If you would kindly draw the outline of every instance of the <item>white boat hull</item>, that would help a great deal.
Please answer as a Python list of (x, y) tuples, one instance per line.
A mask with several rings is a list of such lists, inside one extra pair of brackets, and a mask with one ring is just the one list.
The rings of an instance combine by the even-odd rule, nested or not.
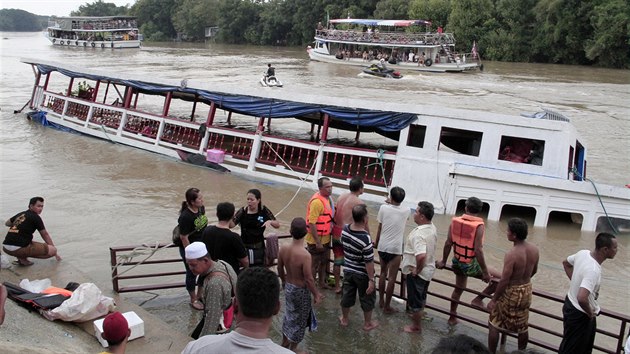
[(48, 38), (54, 46), (69, 47), (101, 49), (112, 49), (135, 48), (141, 48), (141, 41), (137, 40), (115, 41), (98, 41), (76, 40), (71, 40), (59, 38), (53, 38), (50, 37)]

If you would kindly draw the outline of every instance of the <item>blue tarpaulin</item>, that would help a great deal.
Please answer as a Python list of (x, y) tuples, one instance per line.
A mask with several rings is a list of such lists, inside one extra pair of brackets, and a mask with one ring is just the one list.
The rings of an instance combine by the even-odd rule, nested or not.
[(284, 118), (294, 118), (310, 116), (321, 114), (328, 114), (331, 119), (341, 121), (347, 124), (370, 129), (375, 131), (390, 132), (397, 132), (403, 129), (416, 119), (416, 114), (397, 112), (350, 108), (330, 105), (306, 103), (272, 98), (230, 94), (181, 86), (174, 86), (151, 83), (135, 80), (127, 80), (92, 74), (72, 71), (63, 68), (41, 64), (35, 64), (42, 75), (55, 71), (72, 78), (80, 78), (113, 83), (131, 87), (147, 94), (165, 95), (169, 92), (189, 94), (201, 101), (209, 103), (214, 102), (219, 108), (229, 111), (255, 117)]

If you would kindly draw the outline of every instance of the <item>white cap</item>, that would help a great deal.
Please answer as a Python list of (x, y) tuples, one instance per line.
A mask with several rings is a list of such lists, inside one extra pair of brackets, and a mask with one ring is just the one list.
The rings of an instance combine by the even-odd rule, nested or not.
[(188, 259), (196, 259), (201, 258), (207, 255), (208, 253), (206, 246), (203, 242), (193, 242), (185, 248), (185, 258)]

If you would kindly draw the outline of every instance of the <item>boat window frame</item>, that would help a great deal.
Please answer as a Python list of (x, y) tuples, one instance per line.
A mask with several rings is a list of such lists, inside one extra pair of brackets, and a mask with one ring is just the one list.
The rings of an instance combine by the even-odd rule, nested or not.
[[(476, 131), (468, 129), (464, 129), (447, 126), (442, 126), (440, 130), (440, 135), (439, 139), (438, 150), (448, 152), (470, 156), (479, 157), (483, 141), (483, 137), (484, 133), (481, 131)], [(451, 143), (456, 141), (456, 140), (461, 140), (459, 144), (455, 145)], [(451, 135), (446, 144), (445, 139), (446, 135)], [(464, 145), (460, 143), (464, 141)]]
[[(534, 166), (542, 166), (544, 162), (545, 140), (530, 138), (521, 136), (509, 135), (501, 135), (501, 139), (497, 156), (497, 160), (507, 162), (528, 164)], [(525, 143), (530, 142), (532, 143), (528, 156), (521, 161), (518, 160), (519, 154), (514, 152), (515, 149), (510, 149), (519, 142)]]
[(426, 140), (427, 126), (422, 124), (411, 124), (409, 127), (407, 139), (406, 146), (414, 148), (424, 148), (424, 144)]

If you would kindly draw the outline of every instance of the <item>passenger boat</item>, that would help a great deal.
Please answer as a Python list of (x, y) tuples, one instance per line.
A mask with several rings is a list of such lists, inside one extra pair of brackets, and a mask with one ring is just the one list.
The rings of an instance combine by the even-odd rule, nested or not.
[[(384, 56), (388, 61), (388, 66), (396, 70), (404, 70), (438, 72), (459, 72), (484, 69), (474, 42), (470, 53), (459, 53), (455, 51), (455, 39), (453, 33), (443, 32), (440, 27), (437, 32), (428, 32), (432, 22), (421, 20), (383, 20), (361, 19), (335, 19), (329, 21), (329, 28), (318, 27), (315, 32), (315, 42), (313, 47), (308, 46), (307, 51), (311, 60), (345, 65), (365, 66), (371, 63), (376, 63)], [(422, 26), (426, 27), (427, 31), (422, 31)]]
[(117, 49), (124, 48), (140, 48), (142, 37), (138, 30), (136, 18), (128, 16), (110, 16), (108, 17), (55, 17), (49, 21), (46, 35), (53, 45), (72, 47), (99, 48)]
[[(471, 196), (478, 197), (484, 202), (488, 220), (499, 220), (505, 212), (532, 218), (535, 226), (545, 227), (550, 220), (572, 219), (581, 224), (581, 230), (596, 230), (598, 225), (630, 220), (630, 188), (596, 184), (586, 178), (587, 150), (579, 134), (568, 118), (551, 111), (529, 116), (509, 115), (470, 110), (315, 95), (279, 90), (262, 90), (223, 83), (204, 84), (190, 80), (174, 81), (114, 74), (37, 59), (21, 59), (32, 66), (36, 77), (30, 104), (41, 121), (95, 137), (180, 159), (191, 154), (206, 155), (232, 172), (297, 185), (307, 182), (314, 186), (319, 177), (326, 176), (345, 190), (349, 178), (359, 174), (365, 181), (365, 200), (382, 202), (391, 186), (400, 186), (406, 190), (406, 206), (413, 208), (420, 199), (432, 202), (440, 213), (454, 214), (461, 210), (464, 201)], [(329, 129), (346, 131), (360, 141), (360, 134), (379, 135), (377, 147), (328, 138)], [(271, 129), (271, 120), (292, 119), (291, 131), (281, 131), (282, 123)], [(182, 119), (169, 112), (173, 104), (190, 112), (189, 118)], [(220, 123), (217, 110), (224, 110), (228, 120)], [(231, 120), (237, 118), (252, 124), (235, 125)], [(199, 121), (194, 118), (202, 106), (204, 115)], [(310, 126), (311, 135), (301, 134)], [(305, 124), (304, 130), (296, 128), (298, 123)]]

